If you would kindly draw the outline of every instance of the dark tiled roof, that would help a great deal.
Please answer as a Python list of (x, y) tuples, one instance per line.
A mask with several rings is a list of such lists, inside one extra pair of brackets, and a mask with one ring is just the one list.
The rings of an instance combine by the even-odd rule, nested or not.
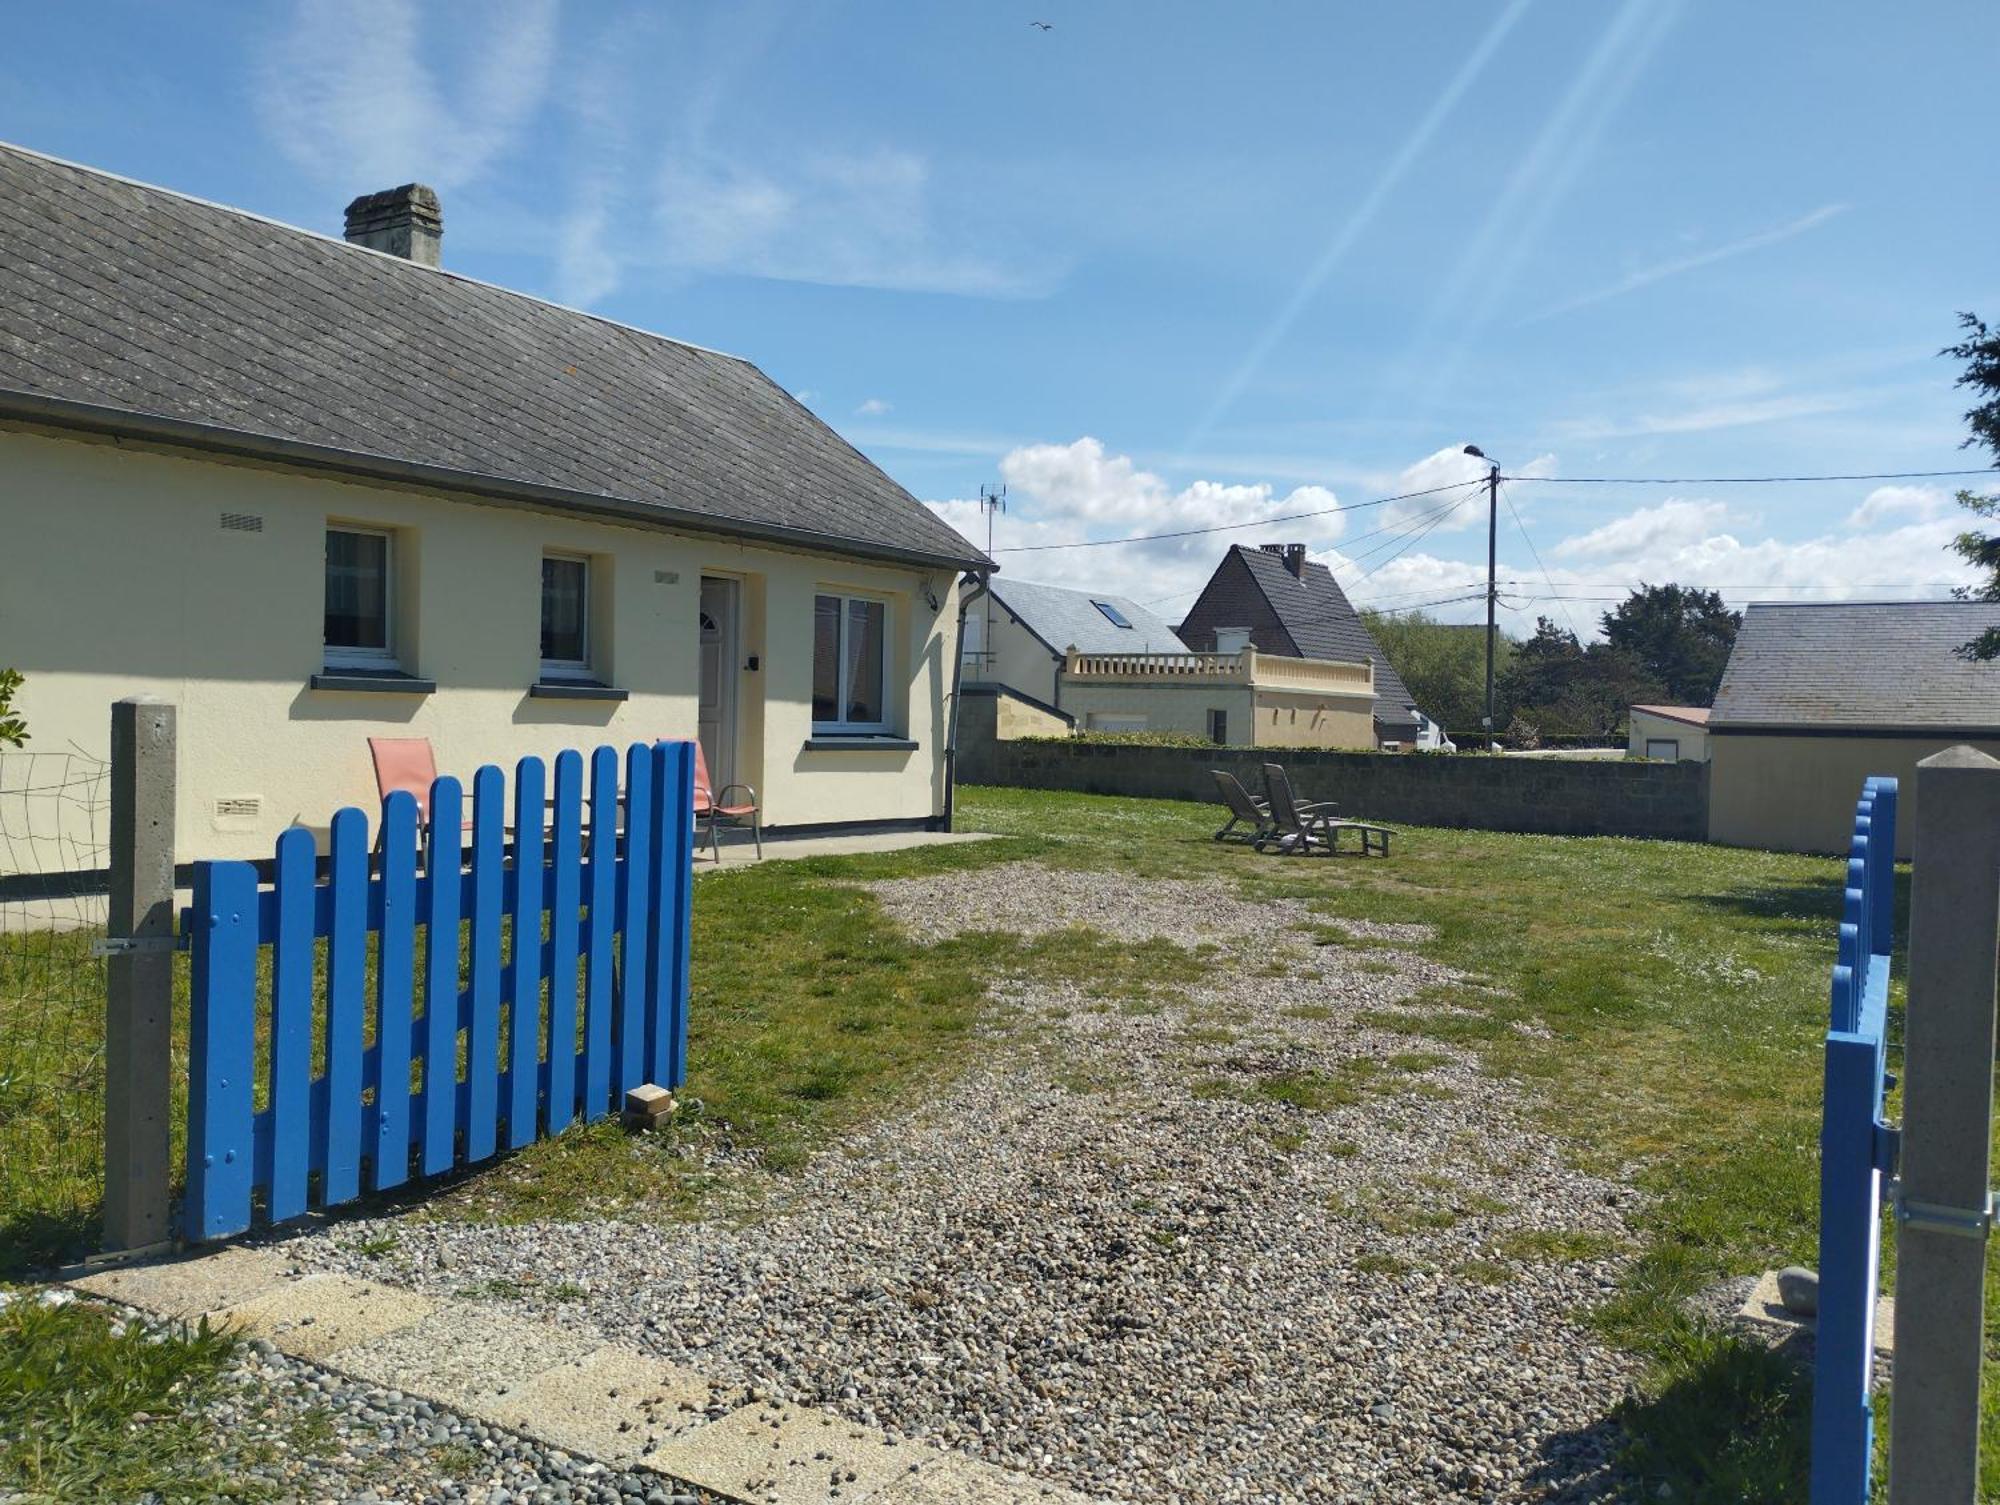
[(1753, 604), (1747, 607), (1709, 719), (1713, 730), (1764, 727), (1881, 729), (2000, 730), (2000, 663), (1973, 663), (1953, 651), (1989, 628), (2000, 627), (2000, 602), (1906, 602), (1865, 604)]
[(790, 540), (814, 549), (976, 564), (979, 552), (748, 362), (242, 213), (0, 145), (0, 412), (62, 414), (143, 432), (196, 424), (228, 444), (251, 435), (251, 451), (356, 457), (362, 474), (405, 467), (587, 508), (598, 502), (681, 525)]
[[(1202, 596), (1216, 590), (1223, 600), (1206, 605), (1198, 601), (1196, 611), (1206, 619), (1199, 624), (1206, 634), (1216, 627), (1256, 625), (1248, 620), (1224, 621), (1219, 618), (1237, 607), (1229, 598), (1237, 594), (1224, 574), (1241, 570), (1302, 657), (1373, 664), (1377, 698), (1375, 720), (1386, 737), (1415, 733), (1414, 700), (1326, 565), (1306, 561), (1300, 578), (1293, 576), (1280, 555), (1252, 546), (1233, 545)], [(1182, 628), (1193, 631), (1193, 613)]]
[[(1073, 646), (1087, 653), (1126, 652), (1181, 652), (1184, 646), (1168, 622), (1142, 605), (1120, 595), (1084, 592), (999, 576), (991, 583), (994, 596), (1056, 653)], [(1133, 625), (1120, 629), (1093, 604), (1100, 600), (1113, 606)]]

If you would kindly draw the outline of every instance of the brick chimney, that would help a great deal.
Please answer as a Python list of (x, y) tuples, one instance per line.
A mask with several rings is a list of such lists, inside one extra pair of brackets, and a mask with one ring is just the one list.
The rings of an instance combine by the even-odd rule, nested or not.
[(415, 183), (355, 198), (345, 211), (345, 238), (349, 242), (434, 267), (439, 265), (442, 233), (441, 207), (436, 192), (426, 185)]
[(1303, 543), (1281, 544), (1268, 543), (1259, 545), (1260, 551), (1279, 556), (1288, 572), (1298, 579), (1302, 579), (1306, 558), (1307, 548)]

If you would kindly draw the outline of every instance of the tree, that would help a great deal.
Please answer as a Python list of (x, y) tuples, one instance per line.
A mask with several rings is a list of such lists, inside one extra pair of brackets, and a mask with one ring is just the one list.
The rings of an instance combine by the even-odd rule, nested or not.
[[(1960, 313), (1959, 321), (1966, 338), (1940, 352), (1965, 364), (1955, 384), (1970, 389), (1983, 398), (1964, 415), (1971, 431), (1963, 446), (1983, 445), (1994, 457), (1994, 464), (2000, 467), (2000, 335), (1971, 313)], [(1956, 537), (1950, 547), (1985, 577), (1980, 585), (1955, 590), (1958, 598), (2000, 602), (2000, 536), (1969, 529)], [(1967, 489), (1957, 492), (1957, 502), (1982, 520), (2000, 514), (2000, 494)], [(2000, 658), (2000, 628), (1992, 628), (1959, 649), (1961, 655), (1981, 661)]]
[(1664, 695), (1675, 704), (1706, 707), (1712, 703), (1741, 622), (1741, 614), (1727, 609), (1718, 593), (1674, 585), (1643, 585), (1601, 620), (1607, 646), (1625, 652), (1643, 673), (1658, 683)]
[(1537, 734), (1612, 739), (1624, 728), (1629, 705), (1661, 694), (1659, 684), (1630, 651), (1604, 643), (1580, 644), (1574, 633), (1545, 618), (1538, 618), (1537, 633), (1517, 647), (1510, 665), (1503, 700), (1510, 708), (1509, 724), (1531, 726)]
[[(1445, 623), (1418, 611), (1392, 615), (1369, 611), (1362, 614), (1364, 622), (1420, 710), (1449, 731), (1468, 731), (1478, 728), (1484, 713), (1484, 627)], [(1496, 645), (1496, 666), (1504, 671), (1515, 645), (1502, 635)]]

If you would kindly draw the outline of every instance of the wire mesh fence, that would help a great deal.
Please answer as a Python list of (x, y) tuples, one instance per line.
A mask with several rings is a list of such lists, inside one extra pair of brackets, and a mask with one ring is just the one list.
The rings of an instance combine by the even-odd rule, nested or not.
[(101, 1208), (103, 1171), (105, 960), (92, 954), (92, 941), (105, 933), (109, 826), (109, 764), (79, 752), (0, 752), (0, 1273), (78, 1253), (93, 1234)]

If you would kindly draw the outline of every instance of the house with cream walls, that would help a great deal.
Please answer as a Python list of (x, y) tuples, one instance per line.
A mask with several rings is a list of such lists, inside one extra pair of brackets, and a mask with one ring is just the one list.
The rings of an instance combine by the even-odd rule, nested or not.
[(33, 748), (106, 754), (111, 701), (145, 693), (179, 705), (179, 857), (263, 856), (285, 826), (322, 827), (340, 805), (374, 806), (370, 735), (426, 736), (444, 773), (598, 744), (699, 737), (715, 780), (754, 785), (770, 828), (935, 824), (945, 816), (961, 583), (991, 570), (987, 559), (750, 363), (460, 276), (440, 265), (437, 197), (416, 185), (354, 201), (343, 241), (3, 145), (0, 149), (0, 523), (8, 544), (0, 662), (21, 669)]
[(969, 605), (962, 642), (965, 681), (1006, 688), (1017, 701), (1065, 718), (1063, 674), (1069, 654), (1180, 652), (1185, 648), (1170, 624), (1139, 602), (1109, 592), (1089, 592), (998, 576)]
[(1706, 724), (1709, 777), (1709, 839), (1715, 843), (1802, 852), (1845, 853), (1851, 840), (1854, 803), (1867, 777), (1886, 774), (1901, 781), (1896, 858), (1907, 861), (1918, 825), (1916, 768), (1923, 759), (1960, 743), (2000, 757), (2000, 663), (1970, 660), (1959, 650), (2000, 624), (2000, 602), (1935, 600), (1886, 602), (1750, 603), (1745, 611)]
[(1264, 655), (1335, 662), (1366, 662), (1371, 666), (1375, 695), (1373, 745), (1388, 750), (1438, 744), (1441, 734), (1419, 708), (1394, 668), (1326, 565), (1308, 560), (1304, 544), (1232, 545), (1176, 629), (1184, 643), (1194, 651), (1232, 654), (1249, 645)]

